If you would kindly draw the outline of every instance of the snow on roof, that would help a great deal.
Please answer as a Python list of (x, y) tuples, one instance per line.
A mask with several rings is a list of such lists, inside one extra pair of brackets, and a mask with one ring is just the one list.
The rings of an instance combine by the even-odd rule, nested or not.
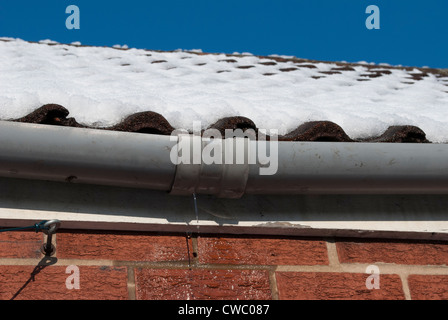
[(238, 116), (250, 118), (258, 128), (279, 130), (279, 134), (287, 134), (305, 123), (316, 121), (330, 121), (342, 127), (347, 135), (354, 139), (362, 139), (379, 136), (390, 126), (411, 125), (423, 129), (427, 139), (433, 142), (448, 142), (448, 70), (394, 67), (383, 64), (323, 62), (276, 55), (264, 57), (247, 54), (206, 54), (199, 50), (165, 52), (130, 48), (126, 46), (104, 47), (83, 46), (79, 43), (59, 44), (50, 40), (34, 43), (18, 39), (0, 38), (0, 119), (19, 119), (45, 104), (60, 104), (70, 111), (70, 116), (82, 125), (104, 127), (116, 125), (129, 115), (145, 111), (160, 113), (173, 127), (191, 130), (194, 121), (201, 121), (204, 128), (226, 117)]

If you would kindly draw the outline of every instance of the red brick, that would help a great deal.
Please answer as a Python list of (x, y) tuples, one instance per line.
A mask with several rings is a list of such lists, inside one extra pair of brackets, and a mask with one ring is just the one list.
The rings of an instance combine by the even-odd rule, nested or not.
[(398, 275), (379, 275), (379, 289), (368, 289), (366, 286), (366, 280), (370, 274), (348, 273), (334, 273), (277, 272), (276, 276), (279, 298), (281, 300), (369, 300), (378, 299), (383, 300), (404, 299), (401, 281)]
[(40, 249), (43, 243), (44, 239), (42, 232), (38, 233), (32, 231), (15, 231), (11, 232), (0, 232), (0, 258), (37, 258), (41, 256), (41, 252)]
[(191, 239), (187, 240), (189, 248), (187, 248), (187, 241), (185, 236), (158, 235), (147, 233), (122, 233), (90, 232), (68, 233), (57, 233), (57, 257), (62, 258), (95, 259), (117, 260), (126, 261), (188, 261), (188, 252), (192, 253)]
[(308, 240), (292, 238), (247, 237), (222, 237), (218, 238), (212, 237), (200, 237), (198, 240), (198, 257), (200, 263), (242, 264), (271, 265), (319, 265), (328, 264), (328, 260), (327, 249), (325, 241), (317, 240)]
[(39, 270), (34, 266), (0, 266), (0, 299), (34, 300), (112, 300), (127, 299), (128, 295), (127, 286), (127, 271), (125, 267), (118, 268), (91, 266), (79, 266), (80, 289), (67, 289), (66, 284), (66, 280), (72, 273), (66, 273), (66, 266), (47, 266)]
[(340, 262), (345, 263), (374, 263), (379, 262), (400, 264), (421, 265), (448, 265), (448, 244), (444, 243), (412, 242), (382, 241), (348, 241), (346, 242), (338, 242), (336, 244)]
[(448, 275), (410, 275), (408, 278), (408, 284), (410, 291), (411, 295), (411, 299), (416, 300), (448, 300)]
[(242, 300), (267, 299), (271, 299), (268, 272), (263, 270), (218, 270), (196, 269), (191, 270), (179, 269), (139, 269), (135, 270), (136, 292), (137, 299), (148, 300), (182, 300), (190, 299), (203, 300), (238, 299)]

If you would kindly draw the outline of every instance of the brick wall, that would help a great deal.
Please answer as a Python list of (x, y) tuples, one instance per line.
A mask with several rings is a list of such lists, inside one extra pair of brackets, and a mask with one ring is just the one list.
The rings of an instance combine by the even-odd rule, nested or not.
[[(0, 299), (252, 299), (277, 300), (296, 299), (448, 299), (448, 243), (438, 242), (280, 237), (254, 236), (163, 234), (149, 233), (77, 231), (59, 230), (54, 239), (57, 251), (54, 257), (44, 257), (40, 251), (45, 235), (31, 231), (0, 233)], [(371, 265), (377, 266), (380, 275), (372, 275), (367, 268)], [(371, 284), (380, 285), (378, 289), (367, 289), (366, 281)]]

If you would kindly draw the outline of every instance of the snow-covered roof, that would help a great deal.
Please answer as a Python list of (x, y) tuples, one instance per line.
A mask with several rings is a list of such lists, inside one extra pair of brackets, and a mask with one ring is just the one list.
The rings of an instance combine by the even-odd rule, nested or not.
[(194, 121), (200, 121), (204, 128), (227, 117), (246, 117), (258, 128), (279, 130), (280, 134), (286, 135), (302, 127), (301, 133), (312, 124), (327, 126), (331, 123), (339, 125), (350, 139), (363, 139), (381, 136), (390, 126), (417, 126), (430, 142), (448, 142), (448, 70), (380, 65), (365, 63), (325, 62), (282, 56), (261, 57), (248, 54), (206, 54), (199, 50), (166, 52), (120, 47), (100, 47), (60, 44), (51, 41), (29, 42), (18, 39), (0, 38), (0, 119), (18, 119), (26, 116), (43, 105), (52, 104), (46, 111), (64, 107), (79, 125), (101, 127), (118, 127), (126, 117), (140, 112), (149, 111), (162, 115), (167, 122), (167, 128), (180, 128), (191, 130)]

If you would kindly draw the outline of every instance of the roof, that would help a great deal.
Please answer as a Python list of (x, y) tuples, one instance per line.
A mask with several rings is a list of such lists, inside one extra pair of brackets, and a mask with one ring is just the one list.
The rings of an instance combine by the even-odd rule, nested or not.
[(202, 128), (231, 129), (279, 129), (279, 140), (294, 141), (358, 141), (381, 142), (448, 142), (448, 69), (406, 67), (363, 63), (328, 62), (281, 56), (256, 56), (248, 54), (214, 54), (197, 51), (164, 51), (83, 46), (79, 44), (61, 44), (49, 41), (36, 43), (4, 38), (0, 42), (0, 119), (14, 121), (167, 135), (177, 128), (191, 130), (193, 121), (202, 120)]
[[(0, 119), (43, 124), (39, 127), (6, 122), (0, 126), (3, 170), (0, 179), (0, 187), (6, 190), (0, 208), (0, 218), (5, 225), (22, 225), (45, 218), (62, 220), (64, 228), (139, 230), (185, 232), (197, 231), (206, 232), (252, 233), (311, 236), (309, 235), (380, 237), (384, 236), (446, 239), (445, 211), (446, 203), (446, 144), (381, 144), (283, 143), (278, 145), (281, 155), (278, 175), (258, 175), (257, 170), (248, 170), (248, 176), (235, 174), (236, 166), (222, 167), (217, 170), (196, 170), (185, 186), (200, 190), (212, 180), (226, 188), (241, 186), (228, 179), (245, 180), (245, 196), (239, 200), (199, 196), (196, 211), (190, 197), (172, 197), (173, 182), (185, 168), (168, 160), (165, 136), (105, 134), (65, 128), (55, 129), (44, 125), (78, 127), (168, 135), (175, 129), (190, 125), (192, 120), (202, 120), (205, 128), (283, 128), (280, 139), (293, 141), (448, 142), (447, 109), (447, 70), (352, 63), (321, 62), (292, 57), (214, 54), (180, 51), (170, 52), (60, 44), (51, 42), (35, 43), (5, 38), (0, 43)], [(138, 182), (151, 182), (158, 190), (142, 189)], [(285, 196), (281, 192), (289, 188), (305, 197)], [(142, 148), (141, 140), (161, 142), (150, 148)], [(372, 192), (393, 192), (386, 195), (361, 195), (368, 189)], [(83, 153), (74, 146), (79, 140), (75, 137), (83, 137)], [(355, 194), (339, 194), (356, 184)], [(398, 194), (397, 188), (408, 193), (418, 189), (418, 194)], [(333, 188), (338, 194), (312, 194), (329, 191)], [(167, 162), (153, 161), (165, 157)], [(138, 188), (122, 188), (131, 184)]]

